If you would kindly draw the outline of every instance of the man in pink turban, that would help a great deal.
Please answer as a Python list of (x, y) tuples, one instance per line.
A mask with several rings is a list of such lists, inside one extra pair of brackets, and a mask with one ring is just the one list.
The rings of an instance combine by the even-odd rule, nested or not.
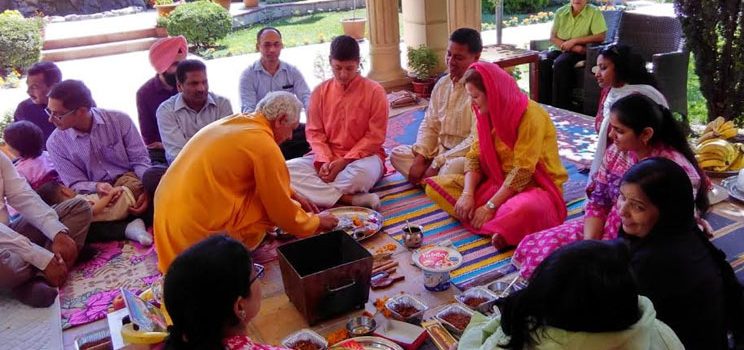
[(136, 95), (140, 132), (149, 152), (153, 165), (160, 164), (166, 164), (165, 153), (162, 143), (156, 118), (156, 111), (162, 102), (178, 93), (176, 86), (176, 65), (187, 58), (188, 46), (186, 39), (181, 36), (163, 38), (155, 42), (149, 50), (149, 61), (157, 74), (141, 86)]

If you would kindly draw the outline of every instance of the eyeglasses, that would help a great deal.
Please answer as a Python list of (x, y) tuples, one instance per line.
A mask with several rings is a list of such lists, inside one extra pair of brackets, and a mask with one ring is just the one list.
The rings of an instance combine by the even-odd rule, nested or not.
[(73, 109), (65, 113), (61, 114), (56, 114), (53, 112), (47, 107), (45, 107), (44, 110), (49, 117), (53, 117), (57, 119), (61, 119), (71, 114), (77, 110), (78, 109)]
[(262, 277), (263, 277), (265, 269), (263, 265), (254, 263), (253, 266), (253, 270), (255, 271), (255, 275), (249, 281), (249, 286), (258, 279)]

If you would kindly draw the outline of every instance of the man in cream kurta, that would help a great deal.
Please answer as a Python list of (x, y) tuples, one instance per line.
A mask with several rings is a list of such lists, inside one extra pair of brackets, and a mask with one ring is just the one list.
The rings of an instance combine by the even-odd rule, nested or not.
[(412, 145), (401, 145), (392, 150), (391, 160), (392, 166), (412, 183), (417, 184), (425, 178), (436, 175), (455, 174), (464, 174), (465, 155), (472, 145), (476, 132), (476, 125), (470, 99), (461, 80), (468, 67), (479, 59), (482, 48), (480, 34), (473, 29), (461, 28), (451, 34), (446, 57), (449, 73), (438, 81), (433, 90), (430, 102), (423, 121), (418, 132), (416, 143)]

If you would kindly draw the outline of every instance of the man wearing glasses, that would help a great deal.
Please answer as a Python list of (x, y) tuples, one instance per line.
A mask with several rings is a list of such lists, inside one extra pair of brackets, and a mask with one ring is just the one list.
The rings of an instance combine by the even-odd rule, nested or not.
[(31, 66), (27, 72), (27, 92), (29, 98), (21, 102), (17, 107), (14, 114), (14, 121), (26, 120), (31, 122), (43, 130), (44, 140), (47, 140), (50, 135), (55, 128), (53, 124), (49, 123), (47, 115), (44, 111), (47, 105), (48, 99), (47, 94), (54, 85), (60, 82), (62, 78), (62, 74), (59, 68), (53, 62), (38, 62)]
[[(274, 91), (285, 91), (294, 94), (302, 103), (303, 107), (307, 112), (311, 92), (303, 76), (297, 68), (279, 59), (283, 46), (281, 34), (278, 29), (271, 27), (264, 27), (258, 32), (257, 37), (256, 49), (261, 53), (261, 58), (255, 62), (242, 73), (239, 86), (241, 102), (241, 112), (250, 113), (255, 111), (256, 105), (267, 93)], [(293, 137), (279, 146), (286, 160), (302, 156), (309, 151), (309, 144), (305, 141), (305, 124), (301, 124), (294, 132)]]
[[(143, 141), (129, 116), (123, 113), (94, 107), (90, 90), (79, 80), (64, 80), (50, 90), (47, 111), (50, 121), (57, 128), (47, 141), (47, 149), (64, 184), (79, 193), (97, 193), (103, 196), (112, 191), (114, 186), (126, 186), (135, 194), (136, 203), (128, 209), (131, 215), (141, 217), (147, 223), (151, 222), (150, 195), (144, 190), (142, 179), (151, 169), (149, 155)], [(100, 232), (124, 232), (124, 230), (106, 229), (107, 225), (127, 225), (127, 220), (108, 222), (97, 222), (91, 226), (91, 238), (101, 239), (94, 228), (100, 228)], [(124, 237), (108, 237), (102, 239), (120, 239)], [(154, 188), (155, 186), (144, 184), (145, 188)], [(119, 195), (114, 195), (114, 202), (119, 199)]]

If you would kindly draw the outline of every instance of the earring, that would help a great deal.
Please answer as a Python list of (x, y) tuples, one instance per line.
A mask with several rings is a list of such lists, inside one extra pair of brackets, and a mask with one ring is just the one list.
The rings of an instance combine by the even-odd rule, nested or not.
[(244, 321), (246, 317), (246, 313), (245, 310), (240, 310), (238, 315), (242, 322), (243, 321)]

